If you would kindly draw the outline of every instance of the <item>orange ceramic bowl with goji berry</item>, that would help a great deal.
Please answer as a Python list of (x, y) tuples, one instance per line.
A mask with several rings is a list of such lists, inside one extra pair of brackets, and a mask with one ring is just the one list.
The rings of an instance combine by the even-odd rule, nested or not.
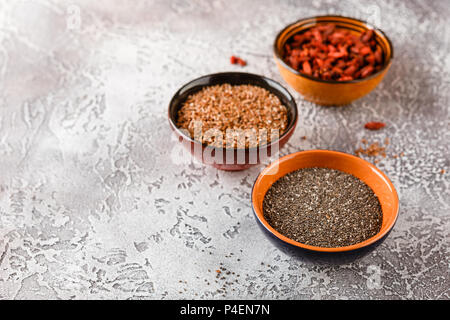
[[(363, 21), (351, 18), (339, 16), (320, 16), (303, 19), (289, 25), (279, 32), (274, 43), (274, 55), (276, 63), (283, 78), (290, 86), (301, 94), (307, 100), (322, 105), (346, 105), (366, 95), (374, 89), (381, 81), (392, 64), (393, 56), (393, 47), (391, 42), (387, 36), (381, 30), (374, 27)], [(320, 77), (316, 77), (309, 73), (309, 65), (307, 65), (307, 73), (294, 69), (291, 64), (285, 60), (286, 52), (286, 44), (292, 39), (294, 35), (302, 34), (315, 27), (329, 25), (334, 24), (336, 29), (344, 30), (350, 34), (358, 36), (363, 34), (369, 30), (373, 30), (373, 39), (377, 48), (381, 48), (383, 60), (376, 70), (366, 77), (349, 80), (338, 79), (324, 79)]]

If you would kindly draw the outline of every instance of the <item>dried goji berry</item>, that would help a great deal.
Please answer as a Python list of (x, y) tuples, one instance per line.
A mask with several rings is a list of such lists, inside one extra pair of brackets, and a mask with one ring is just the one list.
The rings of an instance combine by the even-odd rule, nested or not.
[(357, 68), (355, 65), (351, 65), (345, 69), (344, 72), (345, 75), (350, 76), (354, 74), (356, 72)]
[(383, 55), (381, 47), (378, 45), (377, 44), (376, 49), (374, 55), (376, 63), (381, 64), (382, 62), (382, 53)]
[(244, 66), (246, 66), (247, 62), (244, 60), (240, 58), (238, 58), (238, 61), (237, 61), (239, 65)]
[(308, 61), (304, 61), (306, 62), (303, 62), (303, 72), (306, 74), (310, 75), (312, 74), (312, 70), (310, 65)]
[(304, 35), (300, 34), (297, 34), (293, 36), (294, 41), (299, 42), (301, 44), (305, 38)]
[(246, 61), (240, 58), (235, 56), (231, 56), (230, 59), (230, 63), (233, 64), (238, 64), (242, 66), (245, 66), (247, 64)]
[(353, 77), (345, 75), (342, 76), (337, 80), (342, 81), (349, 81), (353, 80)]
[(322, 59), (318, 58), (317, 58), (314, 60), (318, 67), (321, 68), (322, 68), (324, 63)]
[(341, 58), (345, 56), (346, 54), (342, 52), (338, 51), (340, 52), (332, 52), (327, 55), (330, 57), (337, 58)]
[(361, 72), (361, 77), (364, 78), (368, 76), (373, 73), (374, 68), (370, 65), (367, 66), (360, 70)]
[(372, 52), (371, 48), (369, 46), (365, 46), (359, 49), (359, 53), (364, 56), (365, 55), (366, 55)]
[(331, 71), (332, 72), (332, 76), (336, 77), (340, 77), (343, 72), (342, 69), (341, 69), (337, 67), (333, 67)]
[(336, 67), (340, 69), (344, 69), (346, 66), (346, 64), (344, 60), (342, 59), (338, 59), (335, 65), (335, 67)]
[(319, 30), (318, 29), (314, 29), (316, 30), (312, 31), (312, 33), (316, 41), (321, 42), (322, 42), (322, 36)]
[(369, 42), (373, 36), (373, 31), (374, 30), (370, 29), (368, 30), (363, 33), (362, 33), (361, 37), (361, 41), (365, 42)]
[(369, 122), (365, 124), (365, 128), (371, 130), (378, 130), (386, 126), (386, 124), (382, 122)]

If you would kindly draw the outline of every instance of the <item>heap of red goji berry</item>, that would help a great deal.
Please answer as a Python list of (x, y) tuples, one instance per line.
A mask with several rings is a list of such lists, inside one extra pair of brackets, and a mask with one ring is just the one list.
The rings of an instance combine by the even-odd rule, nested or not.
[(284, 60), (289, 66), (302, 73), (318, 78), (326, 80), (345, 81), (364, 78), (380, 70), (383, 65), (383, 52), (380, 46), (376, 41), (374, 31), (370, 29), (358, 35), (350, 32), (349, 30), (338, 28), (333, 24), (323, 24), (311, 28), (302, 33), (296, 34), (289, 39), (284, 47)]

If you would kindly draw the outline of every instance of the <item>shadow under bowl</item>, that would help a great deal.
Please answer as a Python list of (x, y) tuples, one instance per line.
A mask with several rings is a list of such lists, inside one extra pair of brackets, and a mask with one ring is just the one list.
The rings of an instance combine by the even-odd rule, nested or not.
[[(354, 259), (374, 249), (388, 234), (393, 227), (398, 217), (399, 202), (397, 193), (392, 183), (383, 172), (367, 161), (352, 155), (335, 151), (323, 150), (311, 150), (294, 153), (284, 156), (264, 169), (257, 178), (253, 186), (251, 199), (253, 211), (256, 219), (269, 237), (285, 250), (296, 253), (299, 257), (317, 257), (319, 253), (324, 254), (335, 253), (333, 259), (339, 254), (351, 252)], [(313, 167), (323, 167), (343, 171), (356, 177), (368, 185), (379, 199), (383, 216), (381, 229), (376, 235), (362, 242), (349, 246), (329, 248), (307, 245), (288, 238), (277, 231), (266, 220), (263, 213), (263, 201), (268, 190), (277, 180), (289, 173), (300, 169)], [(348, 254), (344, 259), (351, 258)]]
[[(169, 123), (173, 131), (185, 148), (190, 151), (192, 155), (200, 161), (221, 170), (234, 171), (243, 170), (255, 165), (269, 158), (278, 152), (289, 139), (292, 135), (297, 124), (298, 114), (296, 102), (287, 89), (277, 82), (263, 76), (249, 73), (235, 72), (225, 72), (206, 75), (191, 81), (180, 88), (172, 98), (169, 104), (168, 115)], [(287, 108), (288, 124), (286, 129), (282, 135), (277, 139), (267, 144), (253, 148), (238, 149), (226, 148), (218, 148), (204, 144), (190, 137), (188, 132), (177, 127), (177, 118), (178, 112), (188, 97), (193, 94), (208, 86), (221, 85), (219, 84), (242, 85), (252, 85), (264, 88), (279, 98), (282, 104)]]
[[(393, 47), (391, 42), (385, 33), (363, 21), (348, 17), (327, 15), (302, 19), (289, 25), (279, 32), (275, 40), (273, 48), (275, 61), (282, 76), (287, 83), (307, 100), (320, 105), (346, 105), (366, 95), (370, 92), (378, 85), (385, 75), (392, 64), (393, 54)], [(373, 29), (375, 34), (375, 40), (382, 50), (384, 57), (384, 63), (382, 68), (377, 72), (365, 78), (346, 81), (323, 80), (318, 78), (301, 73), (288, 65), (283, 59), (285, 43), (295, 34), (303, 32), (312, 27), (329, 23), (335, 24), (339, 28), (348, 30), (352, 33), (359, 34), (369, 29)]]

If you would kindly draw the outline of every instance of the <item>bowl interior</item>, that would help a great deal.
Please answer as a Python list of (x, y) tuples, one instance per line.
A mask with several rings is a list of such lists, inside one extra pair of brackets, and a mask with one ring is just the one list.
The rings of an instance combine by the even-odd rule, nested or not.
[[(378, 169), (368, 162), (355, 156), (335, 151), (321, 150), (312, 150), (310, 151), (303, 151), (285, 156), (270, 165), (262, 171), (255, 182), (252, 193), (252, 202), (253, 208), (257, 217), (267, 230), (283, 241), (295, 246), (315, 251), (334, 252), (348, 251), (361, 248), (371, 244), (382, 238), (393, 226), (397, 218), (399, 205), (398, 196), (396, 191), (393, 185), (387, 177)], [(328, 248), (306, 245), (290, 239), (284, 236), (271, 227), (264, 217), (263, 212), (263, 201), (266, 193), (274, 182), (283, 176), (293, 171), (303, 168), (309, 168), (311, 167), (324, 167), (339, 170), (351, 174), (364, 182), (372, 189), (379, 199), (382, 209), (383, 216), (381, 229), (378, 234), (360, 243), (349, 246), (334, 248)]]
[[(339, 16), (317, 16), (319, 17), (314, 17), (303, 19), (289, 25), (279, 32), (275, 40), (274, 47), (274, 53), (277, 59), (287, 68), (293, 73), (303, 77), (322, 82), (331, 83), (344, 83), (359, 82), (376, 77), (376, 76), (384, 71), (390, 64), (393, 57), (393, 47), (391, 42), (387, 36), (380, 30), (361, 20)], [(303, 32), (316, 25), (332, 23), (339, 28), (346, 29), (355, 34), (360, 34), (369, 29), (373, 29), (375, 34), (375, 40), (382, 50), (384, 57), (384, 62), (383, 66), (380, 70), (365, 78), (348, 81), (343, 81), (325, 80), (313, 77), (299, 72), (291, 67), (283, 60), (285, 43), (294, 35), (300, 32)]]
[(298, 115), (296, 103), (294, 99), (287, 90), (282, 85), (275, 81), (259, 75), (247, 73), (235, 72), (228, 72), (224, 73), (219, 73), (203, 76), (188, 83), (178, 90), (173, 97), (169, 105), (169, 119), (174, 129), (188, 140), (195, 142), (197, 142), (176, 127), (176, 123), (178, 111), (188, 96), (198, 91), (207, 86), (217, 85), (227, 83), (233, 85), (240, 85), (245, 84), (258, 86), (264, 88), (278, 97), (283, 105), (285, 105), (288, 110), (288, 125), (284, 133), (279, 138), (277, 141), (273, 141), (269, 144), (277, 143), (286, 134), (290, 131), (295, 124)]

